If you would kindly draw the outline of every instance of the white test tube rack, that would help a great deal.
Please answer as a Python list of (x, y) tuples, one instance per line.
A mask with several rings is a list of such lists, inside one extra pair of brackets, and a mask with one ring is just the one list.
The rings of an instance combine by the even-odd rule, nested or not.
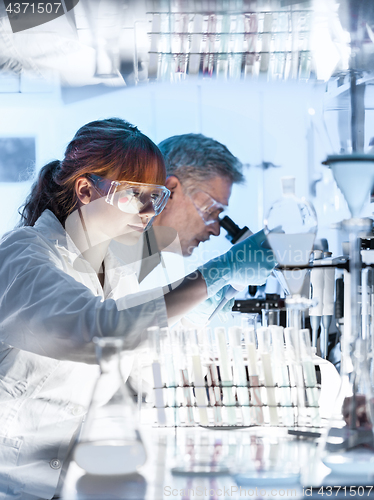
[[(160, 357), (162, 385), (158, 379), (154, 386), (153, 402), (141, 404), (141, 422), (158, 427), (191, 427), (202, 426), (212, 428), (240, 428), (262, 426), (310, 430), (317, 433), (319, 426), (316, 422), (319, 411), (318, 396), (321, 385), (313, 383), (313, 387), (307, 387), (308, 376), (303, 378), (303, 387), (297, 387), (295, 383), (300, 383), (300, 379), (286, 378), (279, 379), (277, 369), (274, 370), (273, 378), (264, 375), (264, 370), (269, 370), (269, 363), (263, 366), (263, 354), (260, 347), (256, 346), (256, 357), (259, 374), (251, 374), (249, 367), (254, 364), (247, 360), (247, 347), (244, 341), (242, 347), (243, 362), (245, 366), (247, 377), (247, 383), (238, 383), (233, 366), (236, 361), (228, 344), (229, 371), (232, 375), (230, 381), (222, 379), (219, 354), (211, 360), (211, 353), (205, 350), (203, 345), (199, 345), (202, 372), (196, 377), (194, 367), (196, 352), (183, 353), (187, 360), (188, 378), (175, 377), (175, 383), (167, 384), (166, 367)], [(297, 397), (285, 401), (284, 392), (288, 389), (292, 393), (302, 390), (306, 395), (300, 418)], [(292, 372), (295, 368), (290, 357), (280, 361), (285, 363), (283, 373)], [(164, 413), (160, 413), (159, 401), (164, 401)], [(248, 405), (243, 395), (243, 390), (248, 391)], [(266, 384), (269, 379), (275, 382), (270, 386)], [(159, 418), (160, 414), (165, 415), (166, 421)], [(160, 390), (164, 392), (164, 397), (160, 398)], [(307, 395), (314, 394), (311, 401)], [(250, 420), (248, 422), (248, 411), (249, 407)], [(227, 370), (225, 370), (225, 379), (227, 379)], [(277, 362), (279, 368), (279, 358)]]

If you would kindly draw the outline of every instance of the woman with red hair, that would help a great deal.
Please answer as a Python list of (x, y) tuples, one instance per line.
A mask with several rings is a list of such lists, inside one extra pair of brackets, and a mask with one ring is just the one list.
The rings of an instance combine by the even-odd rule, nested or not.
[[(4, 236), (0, 247), (0, 498), (49, 499), (54, 495), (69, 446), (85, 414), (98, 373), (93, 337), (118, 336), (123, 338), (126, 351), (135, 348), (147, 328), (156, 325), (162, 327), (174, 322), (233, 278), (232, 263), (228, 257), (217, 275), (217, 287), (207, 274), (217, 270), (213, 265), (184, 278), (180, 285), (165, 295), (162, 289), (136, 293), (137, 276), (112, 253), (110, 243), (115, 239), (126, 245), (134, 244), (165, 206), (170, 193), (164, 186), (166, 174), (163, 157), (156, 145), (136, 128), (124, 120), (113, 118), (89, 123), (80, 128), (68, 146), (63, 161), (53, 161), (42, 168), (22, 211), (20, 227)], [(127, 369), (131, 369), (130, 358)]]

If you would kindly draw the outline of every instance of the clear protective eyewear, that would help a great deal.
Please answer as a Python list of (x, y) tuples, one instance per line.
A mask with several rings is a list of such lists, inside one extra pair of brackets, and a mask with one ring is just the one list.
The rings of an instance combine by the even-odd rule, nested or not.
[(145, 183), (126, 181), (113, 181), (90, 173), (87, 178), (92, 181), (94, 186), (98, 193), (105, 197), (105, 201), (109, 204), (117, 207), (123, 212), (131, 214), (140, 214), (145, 212), (151, 208), (155, 216), (161, 213), (166, 205), (170, 195), (170, 191), (164, 186)]
[(196, 209), (203, 221), (205, 225), (210, 225), (214, 223), (219, 222), (219, 217), (222, 213), (227, 207), (214, 199), (207, 193), (203, 191), (196, 191), (189, 195), (190, 198)]

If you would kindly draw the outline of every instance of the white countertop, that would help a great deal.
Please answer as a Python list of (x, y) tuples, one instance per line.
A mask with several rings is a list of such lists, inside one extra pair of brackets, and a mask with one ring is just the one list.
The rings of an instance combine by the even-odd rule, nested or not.
[[(146, 427), (141, 430), (147, 451), (147, 461), (136, 474), (129, 476), (95, 476), (87, 474), (73, 461), (69, 466), (62, 493), (63, 500), (107, 500), (114, 499), (159, 500), (169, 498), (181, 499), (194, 498), (243, 498), (284, 497), (301, 498), (305, 496), (321, 497), (326, 496), (338, 497), (357, 496), (363, 497), (374, 496), (374, 488), (370, 495), (369, 489), (357, 489), (358, 486), (373, 485), (373, 477), (353, 467), (351, 473), (334, 473), (321, 462), (320, 455), (320, 448), (315, 440), (298, 439), (287, 434), (287, 429), (272, 427), (257, 427), (238, 430), (209, 430), (198, 427), (192, 428), (158, 428)], [(328, 486), (357, 487), (352, 489), (346, 488), (317, 490), (321, 485)], [(210, 465), (213, 474), (200, 473)], [(194, 468), (200, 470), (199, 474), (188, 472)], [(372, 469), (374, 475), (374, 461)]]

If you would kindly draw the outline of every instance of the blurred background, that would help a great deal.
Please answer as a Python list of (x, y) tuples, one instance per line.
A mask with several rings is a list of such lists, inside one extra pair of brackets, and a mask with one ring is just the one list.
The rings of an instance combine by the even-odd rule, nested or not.
[[(344, 135), (348, 136), (349, 88), (352, 68), (358, 85), (365, 89), (365, 112), (362, 135), (362, 152), (369, 153), (374, 143), (374, 108), (372, 70), (374, 66), (374, 2), (367, 0), (200, 0), (137, 1), (125, 0), (64, 0), (56, 13), (56, 4), (41, 2), (43, 13), (17, 12), (16, 2), (0, 2), (0, 235), (9, 230), (18, 222), (18, 211), (39, 169), (51, 159), (63, 157), (65, 147), (80, 126), (94, 119), (118, 116), (132, 122), (157, 143), (170, 136), (189, 132), (202, 133), (223, 143), (243, 162), (246, 184), (234, 187), (228, 214), (240, 227), (247, 225), (253, 232), (260, 229), (268, 209), (281, 194), (280, 177), (287, 175), (296, 176), (296, 195), (310, 198), (316, 209), (319, 221), (318, 238), (328, 238), (330, 252), (341, 255), (341, 235), (332, 225), (349, 216), (349, 211), (328, 167), (321, 164), (328, 154), (344, 152)], [(219, 237), (200, 245), (188, 262), (192, 267), (208, 259), (211, 249), (224, 251), (230, 244), (223, 229)], [(372, 215), (373, 207), (368, 199), (362, 215)]]

